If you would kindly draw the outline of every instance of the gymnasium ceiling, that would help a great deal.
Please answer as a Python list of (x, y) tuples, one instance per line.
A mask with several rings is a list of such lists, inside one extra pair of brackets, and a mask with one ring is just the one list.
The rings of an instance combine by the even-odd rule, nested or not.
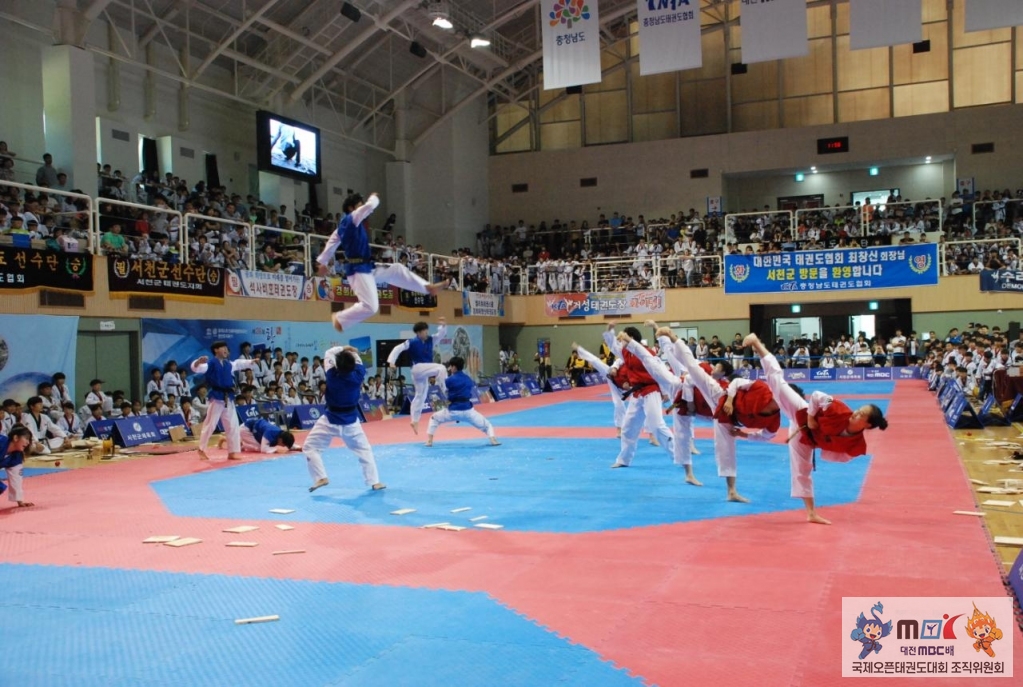
[[(407, 139), (416, 143), (461, 107), (484, 93), (497, 102), (520, 102), (536, 89), (542, 59), (538, 0), (446, 0), (453, 31), (432, 27), (431, 6), (437, 0), (352, 0), (363, 16), (357, 23), (340, 14), (341, 0), (56, 0), (14, 3), (0, 8), (0, 17), (28, 26), (28, 18), (15, 16), (28, 5), (39, 30), (59, 31), (61, 13), (70, 14), (81, 29), (86, 48), (121, 62), (146, 66), (146, 48), (151, 44), (164, 46), (173, 58), (155, 70), (151, 59), (147, 69), (172, 80), (256, 106), (294, 112), (319, 113), (312, 120), (329, 132), (389, 153), (395, 148), (395, 102), (404, 103)], [(636, 16), (636, 0), (600, 0), (601, 36), (604, 47), (624, 52), (630, 21)], [(738, 0), (700, 0), (704, 32), (716, 30), (738, 15)], [(480, 33), (491, 40), (489, 48), (470, 48), (469, 36)], [(96, 21), (117, 27), (102, 40), (95, 40)], [(414, 56), (409, 49), (414, 40), (427, 50), (426, 58)], [(55, 14), (48, 27), (40, 20), (43, 5)], [(827, 4), (838, 0), (811, 0), (810, 5)]]

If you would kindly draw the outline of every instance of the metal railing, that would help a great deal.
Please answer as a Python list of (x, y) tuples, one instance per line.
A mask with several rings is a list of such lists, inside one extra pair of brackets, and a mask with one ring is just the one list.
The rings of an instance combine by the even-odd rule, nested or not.
[(725, 215), (725, 237), (726, 243), (747, 243), (752, 235), (763, 229), (774, 231), (779, 230), (791, 237), (795, 228), (793, 211), (770, 211), (768, 212), (731, 213)]
[[(97, 253), (101, 254), (103, 227), (114, 222), (120, 222), (126, 242), (133, 244), (133, 249), (128, 256), (143, 259), (162, 259), (169, 262), (185, 262), (187, 257), (187, 248), (181, 228), (184, 221), (181, 213), (166, 207), (159, 207), (106, 198), (99, 198), (96, 204), (96, 220), (98, 244)], [(168, 240), (166, 252), (155, 247), (153, 243), (154, 237), (158, 242), (165, 235)], [(147, 226), (145, 232), (139, 222), (145, 222)], [(108, 205), (111, 211), (105, 212)]]
[(991, 220), (996, 222), (1004, 221), (1008, 218), (1018, 218), (1023, 217), (1023, 199), (1005, 198), (991, 201), (975, 201), (972, 208), (973, 224), (975, 232), (983, 232), (987, 227), (980, 224)]
[(863, 219), (862, 207), (858, 205), (846, 205), (829, 207), (797, 209), (794, 213), (794, 227), (793, 236), (797, 241), (806, 239), (807, 230), (815, 227), (820, 229), (830, 225), (835, 225), (837, 220), (841, 220), (841, 225), (851, 224), (853, 228), (848, 231), (850, 236), (860, 236)]
[[(867, 217), (867, 206), (862, 207), (864, 235), (871, 236), (881, 233), (882, 223), (891, 221), (911, 223), (915, 227), (918, 219), (923, 219), (925, 223), (924, 231), (933, 231), (938, 230), (942, 227), (943, 217), (943, 203), (939, 200), (905, 201), (872, 204), (873, 212), (873, 217)], [(895, 233), (915, 230), (906, 226), (887, 233)]]
[[(0, 181), (0, 192), (5, 188), (32, 193), (37, 199), (42, 195), (51, 196), (61, 201), (58, 211), (40, 210), (39, 217), (40, 224), (45, 226), (46, 216), (55, 217), (55, 228), (60, 228), (77, 241), (85, 240), (85, 250), (94, 253), (98, 251), (99, 241), (93, 210), (95, 201), (87, 195), (64, 191), (56, 191), (52, 189), (18, 182)], [(22, 193), (16, 193), (20, 197)]]
[[(252, 225), (253, 239), (252, 244), (256, 253), (265, 251), (267, 246), (271, 246), (277, 256), (274, 262), (282, 268), (278, 271), (294, 274), (313, 276), (312, 263), (316, 257), (310, 255), (310, 234), (300, 231), (283, 229), (261, 225)], [(257, 269), (256, 260), (253, 256), (252, 269)]]
[[(183, 262), (190, 263), (207, 259), (202, 257), (203, 251), (215, 254), (217, 250), (223, 251), (224, 244), (228, 242), (247, 258), (247, 268), (254, 269), (254, 258), (255, 244), (252, 233), (252, 225), (244, 222), (199, 213), (186, 213), (182, 220), (183, 226), (182, 239), (184, 247)], [(238, 227), (234, 237), (226, 236), (220, 225)], [(193, 251), (193, 238), (196, 245), (196, 255), (192, 255)], [(209, 250), (204, 246), (213, 246)], [(243, 245), (243, 241), (248, 245)]]
[(982, 268), (987, 269), (987, 259), (993, 250), (1000, 253), (1000, 249), (1015, 250), (1017, 257), (1023, 248), (1023, 240), (1016, 238), (1002, 238), (1000, 239), (985, 239), (954, 241), (947, 241), (940, 243), (941, 253), (942, 274), (946, 276), (954, 275), (973, 274), (968, 271), (961, 271), (955, 260), (966, 253), (971, 259), (978, 256)]

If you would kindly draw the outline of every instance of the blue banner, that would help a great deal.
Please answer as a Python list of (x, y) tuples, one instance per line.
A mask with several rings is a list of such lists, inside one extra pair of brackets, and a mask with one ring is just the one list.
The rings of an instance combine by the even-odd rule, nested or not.
[(95, 420), (89, 423), (84, 433), (84, 437), (94, 437), (105, 440), (110, 437), (113, 431), (114, 420)]
[(1023, 551), (1021, 551), (1010, 570), (1008, 577), (1008, 581), (1019, 604), (1023, 604)]
[(939, 277), (937, 244), (915, 244), (903, 246), (879, 247), (864, 249), (839, 249), (816, 251), (802, 251), (753, 255), (725, 255), (725, 294), (804, 292), (891, 288), (937, 285)]
[(496, 402), (507, 399), (520, 398), (522, 395), (521, 386), (516, 383), (499, 383), (491, 385), (490, 390)]
[(171, 427), (181, 427), (185, 429), (187, 434), (191, 434), (190, 428), (186, 425), (184, 417), (179, 413), (174, 413), (164, 416), (154, 416), (153, 423), (161, 437), (160, 441), (170, 441), (170, 433), (169, 431)]
[(294, 407), (290, 421), (290, 427), (305, 430), (311, 429), (313, 426), (326, 411), (326, 405), (300, 405)]
[(522, 383), (530, 395), (541, 395), (542, 390), (535, 376), (536, 375), (530, 375), (526, 376), (525, 375)]
[(1010, 291), (1023, 292), (1023, 270), (1011, 270), (1007, 269), (993, 270), (986, 269), (981, 271), (980, 276), (980, 291), (985, 292)]
[(24, 404), (27, 399), (37, 394), (37, 385), (42, 382), (50, 382), (54, 373), (63, 371), (67, 377), (66, 384), (76, 402), (81, 400), (74, 392), (76, 349), (79, 318), (42, 315), (0, 315), (0, 399), (14, 399)]
[(146, 443), (157, 443), (164, 440), (154, 423), (152, 416), (144, 415), (139, 417), (125, 418), (115, 420), (112, 435), (114, 441), (118, 446), (126, 448)]
[(249, 404), (245, 405), (236, 405), (235, 407), (239, 422), (243, 425), (247, 420), (254, 419), (259, 419), (261, 416), (257, 404)]
[(568, 390), (572, 388), (569, 378), (565, 377), (550, 377), (547, 381), (547, 385), (551, 391), (555, 391)]

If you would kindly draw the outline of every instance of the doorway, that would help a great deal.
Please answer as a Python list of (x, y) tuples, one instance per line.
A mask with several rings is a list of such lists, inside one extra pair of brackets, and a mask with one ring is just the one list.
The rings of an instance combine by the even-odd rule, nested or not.
[(85, 395), (90, 391), (89, 382), (93, 379), (104, 379), (104, 391), (109, 394), (116, 390), (124, 390), (126, 399), (130, 400), (135, 399), (142, 400), (139, 376), (138, 334), (134, 332), (115, 331), (111, 332), (80, 332), (77, 337), (77, 355), (75, 375), (77, 392), (80, 398), (75, 400), (77, 406), (83, 404)]

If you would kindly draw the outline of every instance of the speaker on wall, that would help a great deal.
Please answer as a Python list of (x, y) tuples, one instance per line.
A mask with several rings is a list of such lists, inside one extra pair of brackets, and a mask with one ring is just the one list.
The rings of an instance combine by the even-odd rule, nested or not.
[(339, 13), (353, 22), (358, 22), (361, 18), (361, 13), (359, 9), (347, 2), (344, 2)]

